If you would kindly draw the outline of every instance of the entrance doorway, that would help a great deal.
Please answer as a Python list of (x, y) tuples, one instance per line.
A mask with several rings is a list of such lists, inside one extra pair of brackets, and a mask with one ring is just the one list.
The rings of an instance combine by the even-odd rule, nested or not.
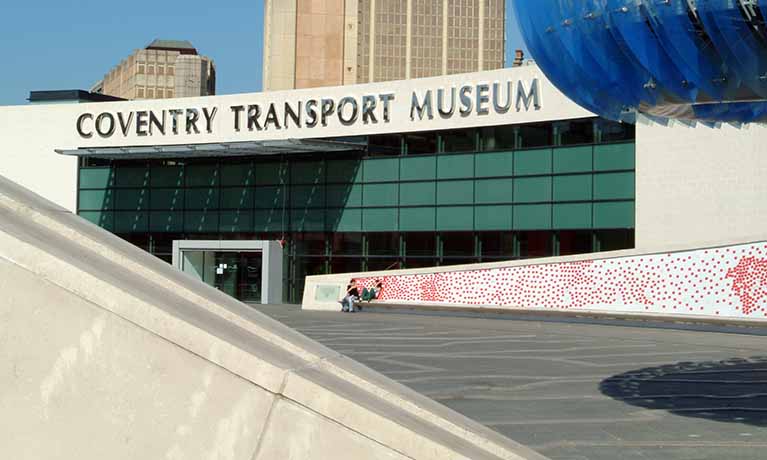
[(190, 250), (184, 252), (182, 262), (182, 271), (191, 274), (207, 284), (239, 300), (247, 302), (261, 302), (262, 266), (262, 252), (234, 252)]
[(281, 248), (276, 242), (258, 241), (187, 241), (174, 241), (173, 263), (177, 268), (211, 286), (241, 301), (263, 303), (281, 303), (282, 279), (282, 259)]

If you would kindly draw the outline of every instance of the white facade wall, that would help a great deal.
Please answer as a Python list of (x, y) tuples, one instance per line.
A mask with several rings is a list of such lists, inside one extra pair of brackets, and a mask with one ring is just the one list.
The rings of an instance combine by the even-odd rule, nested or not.
[(72, 124), (66, 121), (78, 110), (78, 105), (62, 104), (35, 106), (18, 106), (0, 107), (0, 174), (71, 211), (76, 211), (77, 189), (77, 159), (56, 154), (54, 148), (77, 148), (78, 140)]
[(749, 241), (767, 240), (767, 126), (757, 124), (738, 126), (724, 124), (712, 127), (698, 123), (693, 125), (680, 122), (671, 122), (665, 125), (642, 118), (637, 124), (636, 159), (636, 248), (645, 251), (662, 250), (669, 246), (692, 248)]

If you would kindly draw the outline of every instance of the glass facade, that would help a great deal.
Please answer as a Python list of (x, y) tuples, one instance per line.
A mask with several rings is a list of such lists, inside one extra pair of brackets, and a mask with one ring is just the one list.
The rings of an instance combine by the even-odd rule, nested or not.
[(354, 153), (290, 154), (249, 158), (154, 160), (82, 160), (79, 175), (78, 214), (170, 262), (173, 239), (285, 240), (285, 301), (300, 303), (305, 275), (470, 263), (632, 248), (634, 243), (634, 127), (594, 118), (544, 124), (506, 126), (401, 135), (371, 136), (368, 150)]

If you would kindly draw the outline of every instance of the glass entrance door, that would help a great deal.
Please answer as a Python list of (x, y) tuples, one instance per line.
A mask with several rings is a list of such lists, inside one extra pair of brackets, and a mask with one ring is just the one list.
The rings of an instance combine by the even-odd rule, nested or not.
[(261, 302), (262, 262), (262, 253), (258, 251), (249, 252), (189, 250), (183, 252), (182, 257), (183, 262), (182, 270), (187, 273), (239, 300), (249, 302)]
[(262, 252), (237, 252), (238, 259), (237, 263), (236, 286), (236, 293), (235, 297), (242, 301), (253, 302), (261, 302), (262, 264)]

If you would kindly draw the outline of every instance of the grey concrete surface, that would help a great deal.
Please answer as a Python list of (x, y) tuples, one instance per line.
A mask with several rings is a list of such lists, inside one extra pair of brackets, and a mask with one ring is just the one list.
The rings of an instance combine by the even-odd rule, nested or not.
[(137, 248), (5, 180), (0, 178), (0, 425), (0, 459), (135, 459), (139, 458), (257, 460), (287, 459), (352, 460), (361, 459), (544, 460), (543, 456), (326, 347), (246, 305), (186, 275)]
[(697, 460), (755, 460), (767, 458), (767, 342), (766, 331), (754, 329), (752, 334), (654, 328), (564, 321), (543, 321), (376, 312), (350, 314), (304, 311), (295, 306), (258, 306), (257, 308), (314, 339), (555, 460), (674, 459)]

